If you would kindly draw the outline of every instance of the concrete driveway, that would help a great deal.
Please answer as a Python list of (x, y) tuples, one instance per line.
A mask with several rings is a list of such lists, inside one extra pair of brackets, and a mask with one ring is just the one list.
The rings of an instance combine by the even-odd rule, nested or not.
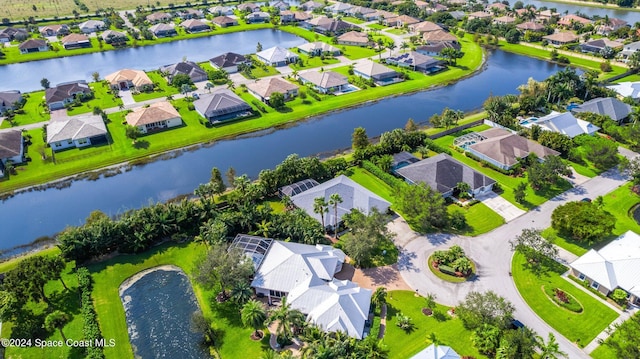
[(520, 209), (502, 197), (498, 195), (492, 191), (474, 197), (486, 205), (505, 219), (505, 222), (509, 222), (522, 215), (526, 213), (524, 210)]
[[(551, 331), (555, 334), (562, 350), (568, 354), (570, 358), (589, 358), (588, 354), (555, 331), (534, 313), (524, 301), (515, 287), (510, 274), (512, 253), (508, 242), (527, 228), (546, 228), (550, 226), (551, 214), (555, 208), (569, 201), (576, 201), (587, 196), (593, 198), (608, 193), (625, 183), (627, 179), (614, 170), (610, 170), (546, 202), (542, 205), (514, 219), (509, 223), (481, 236), (471, 238), (447, 234), (421, 235), (412, 231), (401, 218), (395, 219), (389, 227), (397, 233), (396, 243), (401, 249), (398, 265), (401, 276), (409, 286), (423, 295), (430, 293), (436, 294), (438, 303), (453, 306), (460, 302), (470, 291), (485, 291), (492, 290), (512, 302), (516, 309), (515, 317), (544, 337)], [(433, 275), (427, 266), (427, 259), (431, 253), (437, 249), (445, 249), (455, 244), (460, 245), (477, 266), (477, 277), (465, 283), (455, 284), (442, 281)]]

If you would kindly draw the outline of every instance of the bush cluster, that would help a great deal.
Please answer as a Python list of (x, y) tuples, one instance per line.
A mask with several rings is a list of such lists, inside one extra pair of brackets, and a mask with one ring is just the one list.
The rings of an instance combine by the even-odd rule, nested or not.
[[(91, 276), (89, 272), (86, 268), (82, 267), (77, 270), (78, 282), (78, 286), (81, 296), (81, 312), (83, 319), (83, 332), (85, 336), (85, 340), (95, 344), (103, 339), (97, 319), (97, 315), (94, 308), (91, 296), (92, 286), (93, 285)], [(86, 358), (93, 359), (101, 359), (105, 358), (102, 347), (95, 345), (86, 348)]]
[(393, 188), (395, 188), (399, 185), (403, 183), (403, 181), (397, 178), (390, 174), (385, 172), (377, 166), (368, 160), (364, 160), (361, 164), (363, 168), (371, 173)]

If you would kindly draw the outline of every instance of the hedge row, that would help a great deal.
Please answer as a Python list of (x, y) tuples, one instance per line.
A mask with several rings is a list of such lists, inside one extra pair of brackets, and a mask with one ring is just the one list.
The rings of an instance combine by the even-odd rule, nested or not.
[(393, 188), (396, 188), (403, 183), (403, 181), (384, 171), (377, 166), (373, 163), (367, 160), (362, 160), (362, 167), (374, 175)]
[(443, 273), (454, 276), (456, 276), (456, 271), (452, 267), (440, 264), (438, 267), (438, 270)]
[(103, 338), (99, 326), (97, 319), (97, 315), (94, 308), (91, 296), (92, 286), (92, 279), (89, 271), (85, 268), (79, 268), (77, 271), (79, 289), (81, 294), (81, 313), (84, 321), (83, 332), (85, 336), (85, 340), (95, 345), (86, 347), (86, 358), (93, 359), (103, 359), (105, 358), (102, 347), (95, 344), (102, 342)]
[(448, 148), (438, 145), (436, 142), (429, 138), (426, 138), (424, 141), (425, 146), (426, 146), (431, 150), (438, 153), (443, 153), (447, 154), (451, 156), (453, 154), (452, 153)]

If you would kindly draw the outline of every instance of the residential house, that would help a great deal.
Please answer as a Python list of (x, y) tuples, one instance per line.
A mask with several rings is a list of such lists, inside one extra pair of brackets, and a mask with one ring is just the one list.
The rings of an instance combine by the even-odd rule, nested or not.
[(443, 60), (442, 61), (416, 51), (411, 51), (394, 56), (385, 59), (387, 64), (397, 65), (396, 66), (409, 68), (414, 71), (418, 71), (426, 73), (432, 73), (440, 71), (447, 68)]
[(486, 6), (486, 11), (494, 13), (493, 12), (499, 13), (504, 12), (508, 10), (508, 5), (498, 2), (496, 2)]
[(293, 22), (304, 22), (308, 21), (314, 17), (312, 15), (302, 11), (294, 11), (293, 14)]
[(628, 23), (624, 20), (616, 18), (609, 18), (609, 22), (596, 26), (596, 33), (605, 36), (607, 36), (613, 32), (625, 27), (629, 27)]
[(21, 131), (10, 129), (6, 130), (0, 131), (0, 178), (3, 175), (1, 170), (4, 164), (5, 164), (9, 161), (14, 164), (18, 164), (24, 162), (24, 139)]
[(63, 83), (51, 88), (45, 89), (45, 100), (50, 110), (55, 110), (64, 108), (64, 106), (72, 103), (77, 99), (82, 99), (92, 94), (92, 92), (88, 85), (85, 81), (75, 81), (73, 82)]
[(242, 250), (253, 263), (255, 271), (251, 286), (259, 297), (266, 297), (269, 304), (286, 297), (287, 301), (291, 308), (299, 310), (307, 316), (307, 321), (328, 332), (341, 332), (358, 339), (363, 339), (369, 312), (372, 290), (361, 288), (351, 281), (334, 279), (335, 274), (341, 271), (346, 256), (342, 250), (320, 244), (312, 245), (274, 240), (267, 238), (238, 234), (229, 248)]
[(386, 20), (385, 22), (388, 26), (403, 27), (409, 27), (410, 25), (414, 25), (419, 23), (421, 22), (420, 20), (410, 16), (406, 15), (401, 15), (394, 18)]
[(195, 19), (188, 19), (190, 20), (186, 20), (179, 25), (184, 28), (187, 32), (191, 33), (195, 33), (208, 31), (210, 30), (210, 26), (208, 24), (201, 20)]
[(606, 98), (596, 98), (588, 101), (571, 109), (571, 111), (576, 113), (589, 112), (610, 117), (614, 121), (621, 123), (633, 112), (631, 106), (617, 99), (617, 98), (608, 97)]
[(113, 30), (107, 30), (101, 33), (101, 35), (103, 39), (107, 44), (111, 44), (115, 46), (125, 44), (128, 40), (127, 36), (125, 33)]
[(199, 99), (194, 102), (195, 109), (199, 114), (212, 123), (235, 119), (252, 114), (252, 108), (243, 100), (231, 90), (224, 88), (218, 88), (208, 94), (201, 95)]
[(345, 12), (346, 15), (351, 16), (358, 18), (363, 19), (366, 15), (375, 13), (377, 11), (375, 10), (367, 7), (359, 6), (353, 6), (353, 7)]
[(183, 61), (172, 65), (164, 66), (160, 68), (161, 71), (167, 73), (167, 77), (169, 81), (175, 76), (179, 74), (184, 74), (188, 75), (193, 82), (208, 81), (208, 75), (199, 65), (194, 62), (190, 61)]
[(318, 56), (323, 55), (339, 56), (341, 53), (340, 49), (328, 44), (323, 42), (318, 41), (316, 42), (306, 43), (297, 47), (300, 53), (310, 56)]
[(414, 3), (419, 9), (423, 10), (429, 7), (430, 6), (429, 2), (427, 2), (419, 0), (415, 0)]
[(270, 18), (270, 17), (269, 13), (264, 12), (260, 11), (256, 11), (248, 14), (245, 16), (245, 20), (249, 23), (261, 23), (268, 22)]
[(502, 16), (500, 17), (494, 18), (492, 22), (497, 25), (506, 25), (513, 24), (516, 22), (516, 18), (509, 16)]
[(440, 345), (434, 343), (430, 345), (412, 357), (410, 359), (458, 359), (462, 358), (449, 346)]
[(553, 18), (559, 18), (560, 14), (556, 12), (554, 12), (550, 10), (544, 10), (537, 13), (536, 20), (541, 22), (543, 23), (547, 23)]
[(313, 179), (306, 179), (284, 186), (280, 187), (278, 190), (278, 195), (280, 198), (289, 197), (298, 194), (316, 186), (320, 184)]
[(104, 121), (100, 115), (78, 115), (80, 116), (67, 117), (51, 120), (46, 126), (46, 132), (47, 136), (46, 141), (53, 151), (56, 151), (74, 147), (79, 148), (100, 144), (108, 143), (108, 132)]
[(250, 83), (246, 84), (248, 92), (261, 101), (268, 104), (273, 93), (278, 92), (284, 96), (285, 101), (293, 99), (298, 93), (299, 86), (277, 77), (272, 77), (267, 79), (263, 79)]
[(208, 9), (208, 10), (212, 15), (216, 16), (229, 15), (233, 15), (234, 13), (232, 8), (231, 7), (223, 6), (216, 6)]
[(551, 44), (556, 46), (560, 46), (578, 42), (579, 38), (578, 36), (571, 32), (557, 32), (550, 35), (543, 36), (543, 39), (547, 40)]
[(164, 12), (155, 12), (151, 14), (146, 16), (145, 18), (149, 23), (156, 24), (163, 22), (167, 22), (171, 21), (172, 17), (173, 16), (169, 14)]
[(18, 47), (21, 54), (25, 54), (29, 53), (38, 52), (49, 51), (49, 46), (46, 40), (36, 39), (30, 39), (21, 43)]
[(365, 60), (357, 62), (353, 69), (354, 74), (368, 80), (372, 80), (377, 86), (384, 86), (403, 81), (403, 79), (399, 73), (383, 65), (370, 60)]
[(615, 91), (618, 93), (619, 97), (623, 98), (630, 97), (634, 99), (640, 98), (640, 82), (621, 82), (614, 85), (610, 85), (606, 86), (606, 87)]
[(428, 14), (432, 14), (438, 12), (445, 12), (449, 10), (449, 8), (445, 5), (438, 3), (433, 3), (432, 8), (426, 9), (426, 11)]
[[(559, 155), (559, 152), (548, 148), (540, 144), (506, 130), (498, 128), (493, 128), (477, 133), (472, 133), (474, 136), (471, 141), (459, 142), (456, 145), (468, 151), (475, 156), (505, 170), (508, 170), (518, 163), (518, 160), (524, 158), (533, 153), (541, 160), (551, 155)], [(462, 141), (462, 138), (457, 139)]]
[(330, 34), (341, 35), (355, 27), (351, 24), (341, 20), (337, 20), (332, 18), (328, 18), (324, 16), (320, 16), (307, 21), (302, 24), (302, 26), (310, 30), (323, 34)]
[(16, 90), (12, 90), (10, 91), (4, 91), (0, 92), (0, 115), (4, 113), (5, 111), (9, 110), (13, 110), (17, 109), (16, 104), (20, 104), (24, 102), (23, 96), (20, 91)]
[[(457, 10), (455, 11), (450, 11), (449, 13), (454, 19), (458, 20), (462, 20), (466, 14), (462, 11)], [(448, 2), (451, 3), (451, 1)]]
[(490, 13), (482, 11), (478, 11), (468, 14), (468, 20), (479, 19), (491, 19), (492, 15)]
[(571, 112), (560, 113), (553, 110), (551, 113), (545, 116), (538, 118), (532, 117), (521, 122), (522, 127), (530, 128), (535, 125), (539, 126), (543, 131), (550, 131), (562, 134), (572, 138), (582, 134), (592, 135), (600, 129), (600, 128), (587, 121), (576, 118)]
[(595, 39), (588, 41), (584, 42), (579, 45), (582, 52), (584, 52), (596, 54), (600, 54), (608, 48), (613, 50), (617, 50), (622, 49), (623, 45), (621, 42), (615, 41), (610, 40), (606, 38), (599, 39)]
[(160, 102), (154, 103), (146, 107), (140, 107), (133, 110), (125, 116), (127, 124), (133, 126), (138, 127), (143, 134), (155, 131), (176, 127), (182, 125), (183, 122), (177, 110), (168, 101), (164, 101)]
[(347, 77), (332, 71), (326, 71), (322, 72), (316, 71), (310, 71), (299, 74), (299, 78), (303, 84), (308, 84), (317, 91), (325, 94), (330, 93), (342, 92), (344, 90), (349, 88), (349, 83)]
[[(284, 10), (279, 12), (280, 22), (284, 24), (285, 23), (287, 23), (296, 22), (295, 13), (292, 11), (288, 10)], [(311, 18), (310, 15), (309, 18)]]
[(109, 83), (111, 87), (117, 90), (121, 90), (134, 89), (138, 91), (148, 91), (153, 89), (154, 85), (152, 81), (144, 71), (129, 69), (123, 69), (105, 76), (105, 80)]
[(178, 15), (181, 19), (185, 20), (194, 19), (200, 19), (204, 18), (204, 14), (202, 10), (196, 9), (184, 9), (179, 12)]
[(296, 62), (299, 58), (298, 55), (284, 48), (276, 46), (266, 49), (255, 54), (258, 60), (270, 66), (278, 67), (281, 66), (286, 66), (287, 64)]
[(28, 38), (29, 35), (26, 29), (20, 28), (8, 27), (0, 30), (0, 43), (7, 43), (11, 41), (22, 41)]
[(233, 73), (238, 72), (238, 65), (244, 64), (249, 65), (251, 64), (251, 60), (245, 56), (232, 52), (228, 52), (210, 59), (209, 61), (212, 66), (217, 69), (222, 70), (228, 73)]
[(426, 32), (441, 30), (443, 30), (444, 29), (440, 26), (432, 22), (428, 21), (424, 21), (415, 24), (409, 25), (408, 28), (410, 32), (418, 34), (422, 34)]
[(211, 22), (220, 27), (224, 28), (226, 27), (238, 25), (238, 23), (236, 19), (228, 17), (223, 15), (224, 16), (219, 16), (212, 19)]
[[(381, 213), (387, 212), (390, 203), (344, 175), (339, 176), (291, 197), (293, 204), (297, 207), (302, 209), (309, 215), (320, 222), (322, 222), (321, 216), (324, 216), (324, 224), (332, 227), (340, 223), (344, 215), (350, 213), (352, 209), (357, 209), (366, 215), (372, 212), (373, 208), (377, 208)], [(321, 214), (314, 212), (314, 202), (316, 198), (320, 197), (324, 199), (328, 202), (332, 194), (339, 194), (343, 201), (337, 205), (337, 219), (334, 207), (328, 212)]]
[(568, 14), (560, 19), (558, 22), (558, 25), (570, 28), (574, 26), (575, 23), (580, 24), (583, 26), (594, 23), (590, 20), (579, 16), (574, 14)]
[(405, 166), (394, 171), (409, 183), (414, 184), (423, 183), (442, 194), (445, 198), (453, 195), (456, 188), (459, 183), (465, 183), (469, 185), (468, 193), (473, 196), (487, 193), (491, 191), (496, 181), (478, 172), (448, 155), (443, 153)]
[(444, 43), (448, 43), (455, 46), (459, 46), (458, 38), (454, 35), (446, 31), (442, 30), (437, 30), (435, 31), (425, 32), (423, 35), (423, 40), (428, 44)]
[(581, 280), (588, 282), (589, 286), (606, 296), (617, 288), (625, 291), (629, 302), (636, 305), (640, 305), (640, 236), (632, 231), (628, 231), (599, 250), (592, 249), (571, 263), (571, 274)]
[(92, 46), (89, 38), (85, 35), (81, 34), (71, 33), (60, 40), (64, 48), (68, 50), (75, 49), (84, 48), (88, 48)]
[(157, 38), (168, 37), (177, 35), (177, 32), (175, 28), (173, 23), (169, 24), (159, 23), (149, 27), (149, 31), (153, 33)]
[(326, 12), (330, 12), (334, 14), (340, 14), (344, 13), (350, 9), (351, 9), (352, 5), (340, 2), (336, 2), (324, 8), (325, 13)]
[(243, 3), (236, 6), (239, 11), (248, 13), (260, 11), (260, 6), (255, 4), (256, 3)]
[(622, 50), (619, 54), (624, 58), (628, 58), (634, 53), (639, 50), (640, 50), (640, 41), (636, 41), (625, 45), (624, 46)]
[(307, 1), (307, 2), (300, 4), (300, 8), (305, 11), (309, 11), (311, 12), (317, 9), (324, 7), (325, 6), (321, 3), (313, 1)]
[(349, 31), (337, 37), (337, 43), (341, 45), (348, 45), (359, 46), (364, 47), (373, 45), (373, 42), (369, 40), (367, 34), (361, 32), (355, 31)]
[(270, 6), (274, 8), (276, 8), (280, 11), (284, 11), (289, 9), (289, 4), (283, 1), (277, 1), (270, 5)]
[(67, 24), (55, 24), (54, 25), (50, 25), (44, 26), (39, 27), (39, 31), (42, 37), (47, 37), (62, 35), (66, 35), (70, 33), (70, 30)]
[(537, 32), (542, 31), (546, 28), (541, 24), (537, 22), (532, 21), (528, 21), (520, 24), (516, 25), (516, 28), (524, 32), (525, 31), (530, 31)]
[(429, 43), (425, 45), (422, 45), (416, 48), (416, 52), (424, 55), (431, 56), (437, 56), (441, 55), (442, 50), (446, 48), (451, 48), (455, 49), (460, 50), (461, 48), (460, 44), (456, 41), (457, 42), (435, 42)]
[(87, 20), (87, 21), (80, 23), (78, 26), (82, 32), (86, 34), (93, 33), (104, 30), (107, 28), (105, 22), (100, 20)]

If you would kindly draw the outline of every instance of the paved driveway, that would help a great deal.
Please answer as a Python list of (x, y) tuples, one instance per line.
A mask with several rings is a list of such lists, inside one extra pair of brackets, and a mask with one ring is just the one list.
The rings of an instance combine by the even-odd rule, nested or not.
[(526, 213), (524, 210), (520, 209), (502, 197), (498, 195), (495, 192), (491, 191), (490, 192), (479, 195), (475, 197), (478, 201), (479, 200), (490, 208), (504, 218), (507, 223), (522, 215)]
[[(395, 219), (390, 226), (397, 234), (396, 243), (401, 249), (398, 265), (401, 275), (407, 284), (421, 294), (432, 293), (437, 294), (437, 301), (446, 305), (453, 306), (460, 302), (470, 291), (485, 291), (492, 290), (512, 302), (516, 309), (515, 317), (544, 337), (551, 331), (555, 334), (563, 351), (569, 354), (570, 358), (589, 358), (586, 353), (558, 333), (537, 316), (528, 306), (520, 296), (509, 274), (512, 254), (508, 242), (526, 228), (546, 228), (550, 226), (551, 214), (556, 207), (569, 201), (576, 201), (586, 196), (593, 198), (607, 193), (624, 184), (626, 179), (614, 170), (610, 170), (548, 201), (536, 208), (489, 233), (477, 237), (471, 238), (447, 234), (420, 235), (412, 231), (401, 218)], [(432, 274), (427, 266), (427, 258), (434, 250), (447, 248), (455, 244), (459, 244), (477, 265), (477, 275), (475, 279), (464, 283), (454, 284), (442, 281)]]

